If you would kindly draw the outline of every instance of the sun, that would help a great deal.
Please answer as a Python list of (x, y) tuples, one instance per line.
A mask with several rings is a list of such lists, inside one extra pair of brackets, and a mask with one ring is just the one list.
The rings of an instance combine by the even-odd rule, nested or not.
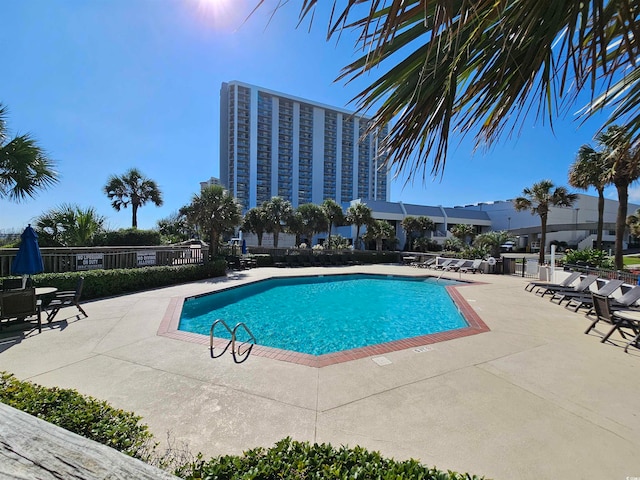
[(217, 27), (228, 26), (238, 23), (238, 13), (241, 9), (237, 8), (245, 2), (240, 2), (237, 0), (191, 0), (195, 3), (198, 14), (202, 20)]

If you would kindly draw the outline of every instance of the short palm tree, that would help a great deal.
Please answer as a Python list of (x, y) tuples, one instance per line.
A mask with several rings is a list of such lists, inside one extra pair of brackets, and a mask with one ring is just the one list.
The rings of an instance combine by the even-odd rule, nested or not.
[(616, 219), (615, 258), (616, 268), (620, 270), (624, 269), (623, 250), (623, 241), (626, 225), (628, 206), (629, 186), (640, 177), (640, 144), (633, 142), (631, 132), (626, 128), (614, 125), (596, 136), (596, 140), (603, 148), (603, 153), (607, 167), (604, 176), (608, 182), (615, 184), (618, 196), (618, 209)]
[(295, 246), (300, 246), (302, 237), (304, 233), (305, 228), (302, 216), (298, 211), (294, 211), (287, 221), (286, 232), (295, 236)]
[(262, 206), (266, 212), (267, 224), (266, 231), (273, 234), (273, 238), (274, 248), (278, 247), (279, 234), (286, 228), (287, 223), (293, 212), (293, 208), (290, 202), (280, 197), (276, 196), (271, 198), (271, 200), (264, 202)]
[(209, 233), (211, 257), (214, 258), (218, 256), (218, 248), (222, 234), (231, 231), (241, 223), (241, 209), (235, 198), (231, 195), (220, 185), (213, 185), (205, 188), (198, 194), (194, 195), (190, 204), (181, 209), (181, 213), (185, 214), (189, 222), (199, 227), (204, 231)]
[(367, 225), (367, 230), (364, 236), (368, 241), (375, 241), (377, 251), (382, 251), (383, 241), (395, 238), (395, 230), (393, 226), (385, 220), (374, 220)]
[(263, 235), (267, 227), (267, 218), (265, 210), (261, 205), (250, 209), (245, 213), (242, 225), (242, 230), (256, 234), (258, 243), (258, 246), (262, 246)]
[(417, 219), (419, 227), (419, 231), (421, 236), (426, 236), (428, 232), (434, 232), (436, 229), (436, 225), (434, 221), (430, 218), (426, 216), (418, 216)]
[(105, 218), (97, 213), (93, 207), (83, 208), (74, 204), (63, 204), (44, 213), (36, 219), (35, 227), (43, 244), (59, 246), (92, 246), (97, 235), (104, 231)]
[(307, 203), (298, 206), (296, 212), (299, 216), (302, 227), (302, 234), (307, 238), (308, 246), (312, 246), (312, 241), (314, 234), (326, 231), (328, 222), (325, 211), (322, 207), (312, 203)]
[(413, 234), (418, 232), (422, 229), (417, 218), (413, 216), (407, 216), (401, 220), (401, 225), (404, 230), (406, 235), (406, 239), (405, 246), (404, 250), (410, 250), (414, 248), (413, 239)]
[(473, 226), (468, 224), (455, 224), (450, 230), (453, 236), (459, 239), (463, 244), (467, 244), (467, 238), (470, 238), (471, 243), (475, 235), (475, 230)]
[(120, 176), (112, 175), (108, 178), (107, 183), (104, 187), (104, 192), (112, 202), (112, 207), (117, 211), (130, 205), (132, 210), (132, 227), (137, 229), (137, 214), (138, 208), (143, 206), (149, 201), (160, 207), (163, 203), (162, 194), (156, 182), (144, 176), (139, 170), (132, 168)]
[(506, 231), (490, 231), (477, 235), (473, 242), (474, 246), (480, 249), (487, 249), (490, 255), (494, 257), (500, 256), (500, 246), (508, 241), (512, 241), (514, 237)]
[(36, 141), (28, 134), (16, 136), (6, 142), (8, 136), (6, 126), (6, 108), (0, 103), (0, 198), (7, 198), (12, 201), (19, 202), (29, 197), (34, 197), (38, 190), (44, 189), (58, 182), (58, 174), (55, 170), (54, 162), (48, 158), (43, 149), (37, 145)]
[(346, 214), (346, 222), (356, 226), (356, 236), (354, 244), (356, 248), (360, 248), (360, 237), (361, 227), (368, 224), (373, 220), (372, 211), (366, 204), (358, 202), (348, 208)]
[(602, 152), (597, 151), (590, 145), (585, 144), (581, 146), (574, 162), (571, 166), (569, 171), (568, 182), (572, 187), (587, 191), (589, 187), (594, 187), (598, 193), (598, 214), (597, 229), (596, 248), (601, 250), (602, 244), (604, 214), (604, 190), (609, 181), (605, 173), (607, 169), (606, 164), (606, 159)]
[(635, 213), (627, 217), (626, 223), (628, 226), (632, 235), (636, 237), (640, 237), (640, 208), (634, 212)]
[(531, 187), (528, 187), (523, 190), (523, 195), (513, 200), (516, 211), (530, 210), (532, 215), (538, 215), (541, 220), (541, 233), (539, 259), (540, 264), (544, 263), (545, 257), (546, 235), (548, 214), (551, 207), (571, 207), (577, 199), (577, 195), (569, 192), (565, 187), (557, 187), (549, 180), (543, 180), (536, 183)]
[(325, 199), (321, 206), (328, 221), (328, 237), (327, 241), (329, 245), (331, 242), (331, 233), (334, 226), (338, 226), (342, 224), (344, 220), (344, 213), (341, 206), (333, 199)]

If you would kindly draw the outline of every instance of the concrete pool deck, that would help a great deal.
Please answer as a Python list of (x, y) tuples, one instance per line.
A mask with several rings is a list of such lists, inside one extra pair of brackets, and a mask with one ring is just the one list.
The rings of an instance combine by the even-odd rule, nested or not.
[[(229, 354), (211, 360), (207, 345), (157, 335), (172, 298), (195, 295), (270, 276), (358, 272), (411, 275), (440, 274), (436, 272), (403, 266), (375, 266), (283, 269), (267, 268), (242, 271), (232, 276), (84, 303), (89, 318), (77, 319), (74, 307), (62, 310), (53, 324), (43, 326), (42, 334), (9, 330), (0, 335), (0, 369), (47, 386), (70, 387), (141, 415), (159, 441), (170, 431), (172, 439), (208, 456), (240, 452), (258, 446), (268, 447), (287, 435), (297, 440), (365, 447), (399, 459), (415, 458), (427, 465), (499, 479), (623, 479), (640, 476), (640, 351), (632, 348), (625, 355), (619, 335), (611, 339), (618, 345), (600, 344), (598, 336), (582, 334), (590, 322), (582, 313), (574, 313), (524, 290), (525, 279), (510, 276), (462, 274), (464, 280), (482, 282), (456, 289), (491, 330), (479, 334), (318, 368), (257, 356), (237, 365)], [(443, 275), (457, 280), (458, 274)]]

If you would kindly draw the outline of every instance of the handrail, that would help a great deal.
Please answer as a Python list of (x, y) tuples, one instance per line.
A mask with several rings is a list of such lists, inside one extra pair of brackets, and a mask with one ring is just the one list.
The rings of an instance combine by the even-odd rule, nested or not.
[[(216, 319), (213, 323), (210, 329), (210, 352), (211, 358), (218, 358), (226, 352), (231, 344), (231, 353), (233, 356), (235, 363), (242, 363), (247, 359), (253, 347), (256, 343), (256, 338), (244, 322), (239, 322), (232, 330), (223, 319)], [(222, 325), (230, 334), (231, 338), (220, 354), (214, 354), (214, 334), (216, 325)], [(249, 335), (249, 340), (241, 342), (236, 350), (237, 332), (240, 327)], [(241, 351), (242, 347), (250, 343), (250, 345), (245, 351)], [(240, 361), (240, 357), (244, 357)]]
[[(236, 363), (241, 363), (247, 359), (253, 347), (256, 343), (255, 337), (249, 329), (244, 322), (239, 322), (241, 323), (236, 324), (232, 332), (232, 354)], [(241, 342), (240, 347), (236, 350), (235, 346), (237, 338), (237, 331), (239, 327), (242, 327), (249, 336), (251, 341), (250, 345), (247, 350), (243, 353), (240, 350), (242, 346), (247, 344), (249, 342)], [(245, 358), (239, 361), (237, 356), (236, 358), (236, 352), (241, 358), (244, 354)]]
[[(223, 319), (216, 319), (213, 323), (210, 329), (210, 352), (211, 358), (217, 358), (224, 354), (227, 350), (229, 346), (235, 341), (234, 337), (234, 333), (229, 327)], [(228, 331), (231, 336), (231, 340), (227, 344), (223, 350), (218, 356), (214, 355), (214, 342), (213, 342), (215, 326), (220, 324)]]

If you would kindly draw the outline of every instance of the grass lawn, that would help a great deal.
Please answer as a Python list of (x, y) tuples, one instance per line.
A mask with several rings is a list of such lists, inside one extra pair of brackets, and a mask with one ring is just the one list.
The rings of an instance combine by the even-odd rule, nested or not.
[(623, 261), (625, 266), (638, 265), (640, 265), (640, 256), (634, 255), (632, 256), (625, 256), (623, 257)]

